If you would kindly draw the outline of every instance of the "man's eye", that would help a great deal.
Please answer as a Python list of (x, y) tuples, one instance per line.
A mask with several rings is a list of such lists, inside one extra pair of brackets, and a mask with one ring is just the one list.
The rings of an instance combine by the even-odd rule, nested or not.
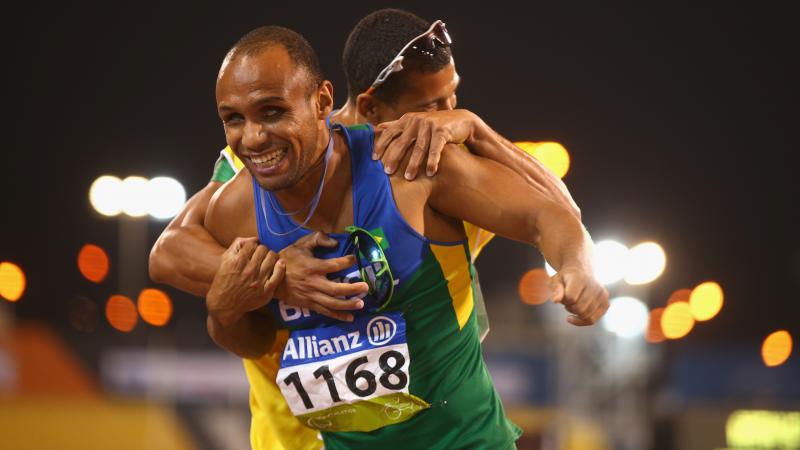
[(242, 122), (243, 118), (242, 116), (237, 114), (232, 114), (234, 115), (227, 116), (223, 118), (223, 124), (227, 126), (228, 125), (234, 125)]
[(268, 118), (269, 119), (275, 119), (279, 117), (283, 114), (284, 110), (282, 108), (272, 107), (270, 108), (266, 108), (264, 111), (264, 117)]

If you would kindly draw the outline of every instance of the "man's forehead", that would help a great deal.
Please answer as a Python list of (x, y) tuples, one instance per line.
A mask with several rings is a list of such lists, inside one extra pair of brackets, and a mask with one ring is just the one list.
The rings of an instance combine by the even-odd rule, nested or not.
[(295, 88), (305, 82), (306, 71), (296, 66), (283, 46), (274, 45), (252, 53), (236, 55), (223, 65), (218, 80), (218, 88), (222, 87), (225, 91), (232, 89), (238, 92), (258, 92), (285, 97)]

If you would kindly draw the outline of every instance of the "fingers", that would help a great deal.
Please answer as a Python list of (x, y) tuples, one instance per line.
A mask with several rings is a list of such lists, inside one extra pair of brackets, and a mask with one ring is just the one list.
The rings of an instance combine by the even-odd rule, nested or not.
[(329, 248), (338, 245), (338, 241), (322, 232), (316, 231), (297, 240), (293, 245), (296, 247), (312, 250), (317, 247), (327, 247)]
[(351, 297), (366, 294), (369, 289), (367, 283), (363, 282), (350, 283), (346, 282), (337, 282), (325, 279), (319, 290), (333, 297)]
[(262, 261), (260, 266), (259, 273), (259, 279), (262, 280), (266, 279), (274, 269), (275, 264), (278, 260), (278, 254), (272, 251), (269, 251)]
[(248, 278), (255, 277), (259, 274), (262, 263), (268, 252), (267, 248), (262, 245), (257, 245), (249, 259), (245, 265), (242, 271), (243, 275)]
[(324, 273), (334, 273), (348, 268), (354, 265), (356, 262), (354, 255), (347, 255), (342, 257), (327, 259), (322, 259), (318, 260), (317, 271)]
[(423, 122), (418, 131), (415, 140), (415, 144), (404, 175), (407, 180), (413, 180), (417, 175), (419, 167), (427, 153), (431, 137), (432, 128), (429, 122)]
[(607, 310), (609, 306), (607, 290), (596, 284), (594, 287), (587, 287), (584, 291), (581, 298), (579, 298), (575, 305), (566, 308), (574, 314), (567, 318), (568, 322), (577, 326), (586, 326), (595, 324), (600, 320)]
[(551, 294), (551, 298), (554, 303), (561, 303), (564, 299), (564, 289), (562, 276), (558, 273), (552, 277), (549, 282)]
[(238, 270), (244, 270), (247, 265), (249, 264), (256, 249), (260, 246), (257, 238), (238, 238), (232, 245), (236, 245), (234, 252), (236, 259), (236, 266)]
[(320, 305), (315, 305), (310, 308), (318, 313), (323, 315), (340, 321), (351, 322), (354, 320), (354, 316), (350, 313), (332, 310)]
[[(404, 133), (405, 129), (397, 122), (397, 126), (391, 129), (387, 129), (381, 136), (380, 153), (380, 157), (384, 166), (384, 171), (388, 174), (393, 174), (405, 152), (405, 146), (400, 140)], [(374, 147), (378, 150), (378, 144)]]
[(438, 164), (445, 145), (448, 142), (446, 137), (439, 133), (434, 133), (431, 140), (428, 152), (428, 163), (426, 173), (429, 176), (433, 176), (438, 170)]
[(374, 127), (378, 135), (378, 136), (373, 147), (374, 147), (372, 158), (374, 160), (382, 159), (388, 143), (392, 141), (397, 136), (402, 133), (403, 128), (399, 123), (402, 118), (401, 119), (384, 122)]
[(278, 261), (274, 266), (271, 276), (267, 280), (264, 285), (264, 291), (267, 298), (273, 298), (275, 295), (275, 293), (285, 274), (285, 263), (282, 261)]

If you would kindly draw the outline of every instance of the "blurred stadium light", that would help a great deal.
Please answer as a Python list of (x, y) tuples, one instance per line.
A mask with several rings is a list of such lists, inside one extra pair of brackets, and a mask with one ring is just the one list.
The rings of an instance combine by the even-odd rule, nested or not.
[(109, 270), (109, 259), (105, 250), (98, 246), (93, 244), (85, 244), (80, 250), (78, 256), (78, 267), (81, 274), (88, 280), (94, 283), (100, 283), (107, 277)]
[(647, 284), (658, 278), (664, 271), (666, 264), (666, 255), (662, 247), (658, 244), (654, 242), (643, 242), (631, 248), (628, 253), (627, 266), (624, 278), (627, 283), (633, 285)]
[(26, 287), (26, 280), (23, 270), (17, 265), (10, 262), (0, 262), (0, 297), (1, 297), (11, 302), (17, 302), (22, 296)]
[(700, 321), (704, 321), (709, 320), (717, 315), (723, 306), (724, 297), (722, 289), (718, 283), (710, 281), (700, 284), (692, 290), (689, 300), (690, 307), (695, 320)]
[(569, 170), (570, 164), (570, 156), (564, 146), (556, 142), (538, 142), (522, 141), (514, 143), (519, 147), (538, 160), (558, 177), (563, 178)]
[(130, 176), (122, 180), (116, 177), (105, 175), (94, 181), (90, 189), (89, 198), (92, 205), (97, 212), (106, 216), (114, 216), (124, 213), (131, 217), (142, 217), (148, 214), (155, 219), (168, 219), (175, 216), (179, 212), (186, 200), (185, 188), (176, 180), (168, 177), (156, 177), (150, 180), (139, 176)]
[(611, 300), (609, 309), (602, 320), (603, 327), (608, 331), (622, 338), (630, 338), (642, 335), (647, 328), (649, 314), (647, 308), (641, 300), (633, 297), (618, 297)]
[(791, 335), (785, 330), (780, 330), (774, 332), (767, 336), (763, 342), (761, 352), (764, 364), (769, 367), (775, 367), (785, 363), (791, 354), (793, 344)]

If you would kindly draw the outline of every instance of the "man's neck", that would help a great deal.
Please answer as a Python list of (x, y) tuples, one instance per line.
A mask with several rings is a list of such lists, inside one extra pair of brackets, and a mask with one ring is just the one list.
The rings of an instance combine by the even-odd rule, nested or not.
[(331, 117), (331, 123), (336, 123), (341, 124), (347, 127), (367, 122), (366, 118), (365, 118), (358, 113), (355, 102), (350, 99), (348, 99), (344, 106), (335, 112)]
[(291, 217), (298, 223), (302, 223), (306, 218), (312, 205), (314, 197), (320, 187), (320, 181), (324, 171), (325, 177), (320, 198), (311, 218), (306, 226), (307, 228), (327, 232), (340, 231), (337, 223), (343, 208), (348, 205), (348, 195), (351, 191), (352, 179), (350, 167), (349, 152), (346, 141), (339, 133), (333, 133), (333, 149), (325, 171), (325, 156), (324, 152), (316, 165), (293, 187), (275, 192), (275, 196), (285, 211), (300, 211)]

